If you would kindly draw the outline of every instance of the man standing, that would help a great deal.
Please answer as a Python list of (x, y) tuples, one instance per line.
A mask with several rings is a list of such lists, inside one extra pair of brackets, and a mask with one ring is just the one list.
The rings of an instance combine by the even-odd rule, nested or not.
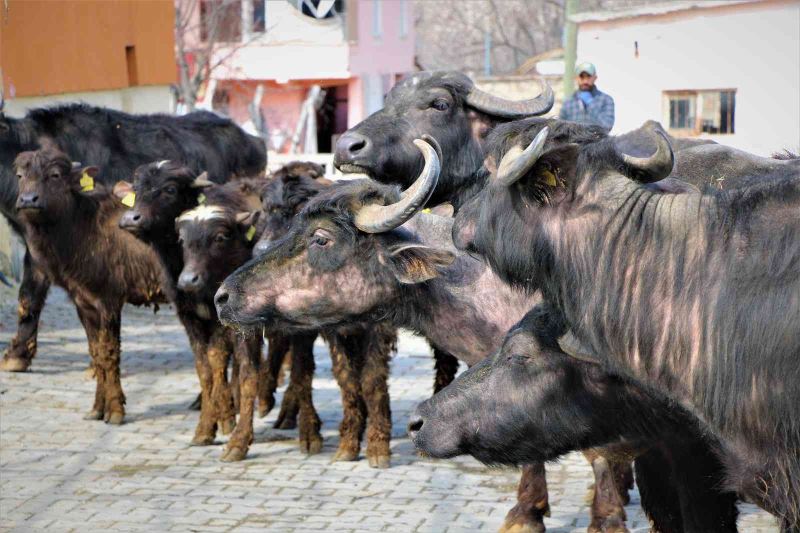
[(595, 66), (591, 63), (585, 62), (578, 65), (575, 70), (577, 83), (579, 88), (570, 99), (564, 101), (559, 115), (561, 119), (577, 122), (600, 125), (608, 131), (612, 128), (615, 120), (614, 101), (612, 97), (598, 90), (595, 84), (597, 78)]

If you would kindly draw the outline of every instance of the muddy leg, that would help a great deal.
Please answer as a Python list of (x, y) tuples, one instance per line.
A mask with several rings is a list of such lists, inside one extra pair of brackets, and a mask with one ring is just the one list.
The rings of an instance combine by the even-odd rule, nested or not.
[(292, 370), (290, 379), (297, 384), (297, 399), (299, 407), (298, 421), (300, 449), (309, 454), (319, 453), (322, 448), (322, 438), (320, 432), (321, 422), (313, 405), (312, 394), (312, 384), (315, 367), (313, 355), (313, 343), (317, 334), (310, 335), (297, 335), (292, 337), (291, 347), (292, 357)]
[(459, 363), (455, 357), (448, 353), (435, 347), (432, 347), (435, 364), (434, 394), (441, 390), (451, 383), (454, 379), (458, 369)]
[(521, 479), (518, 488), (517, 503), (506, 516), (504, 524), (500, 529), (500, 533), (541, 533), (545, 531), (543, 518), (550, 514), (544, 463), (535, 463), (523, 466)]
[[(278, 378), (283, 362), (289, 351), (289, 337), (284, 335), (272, 335), (268, 337), (268, 350), (266, 364), (261, 365), (259, 375), (259, 417), (264, 417), (271, 411), (275, 404), (274, 394), (278, 386)], [(284, 403), (287, 398), (284, 395)]]
[(363, 364), (363, 338), (359, 335), (344, 335), (339, 333), (325, 337), (328, 342), (332, 361), (332, 370), (339, 386), (342, 400), (343, 417), (339, 427), (340, 437), (339, 445), (333, 461), (354, 461), (358, 459), (361, 441), (366, 425), (366, 406), (362, 397), (360, 381)]
[(367, 407), (368, 418), (366, 455), (370, 466), (374, 468), (388, 468), (390, 464), (391, 412), (388, 385), (389, 366), (391, 354), (396, 350), (397, 334), (396, 328), (387, 324), (379, 324), (367, 332), (369, 339), (364, 359), (364, 368), (361, 374), (361, 391)]
[(240, 390), (239, 403), (239, 417), (234, 431), (220, 460), (227, 462), (243, 460), (253, 440), (253, 425), (254, 407), (258, 391), (259, 368), (261, 361), (261, 335), (251, 335), (247, 337), (236, 336), (234, 354), (234, 365), (239, 367), (239, 375), (238, 386)]
[[(231, 370), (229, 385), (231, 392), (235, 411), (239, 410), (240, 389), (239, 384), (239, 377), (240, 367), (236, 360), (235, 355), (231, 355), (229, 359)], [(235, 350), (235, 347), (230, 350)]]
[(217, 428), (217, 416), (214, 402), (211, 395), (213, 387), (212, 371), (207, 355), (209, 341), (207, 328), (209, 324), (192, 316), (180, 312), (179, 317), (187, 333), (194, 356), (196, 370), (200, 384), (199, 419), (191, 442), (191, 446), (202, 446), (214, 444)]
[(630, 501), (629, 491), (633, 489), (634, 485), (634, 481), (633, 466), (631, 462), (626, 460), (609, 460), (614, 478), (614, 482), (623, 505), (628, 505)]
[(212, 371), (212, 385), (211, 398), (215, 405), (218, 426), (223, 435), (231, 434), (235, 426), (235, 413), (232, 394), (227, 379), (227, 366), (230, 353), (225, 337), (227, 333), (225, 327), (219, 326), (212, 333), (207, 352), (208, 361)]
[(591, 520), (587, 533), (628, 533), (625, 524), (626, 516), (621, 497), (618, 493), (612, 469), (607, 459), (594, 450), (588, 450), (583, 453), (592, 466), (595, 478), (593, 498), (591, 508)]
[(50, 285), (50, 281), (42, 270), (35, 265), (26, 249), (24, 260), (23, 278), (19, 289), (18, 300), (18, 322), (17, 331), (6, 350), (0, 365), (0, 370), (14, 372), (27, 371), (37, 351), (37, 338), (39, 319)]

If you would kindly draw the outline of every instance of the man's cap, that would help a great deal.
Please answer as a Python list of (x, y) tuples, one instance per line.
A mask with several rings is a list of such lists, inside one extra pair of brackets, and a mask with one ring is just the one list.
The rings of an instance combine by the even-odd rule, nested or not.
[(584, 62), (576, 66), (575, 70), (575, 74), (578, 76), (584, 72), (592, 76), (596, 76), (596, 68), (592, 63), (588, 62)]

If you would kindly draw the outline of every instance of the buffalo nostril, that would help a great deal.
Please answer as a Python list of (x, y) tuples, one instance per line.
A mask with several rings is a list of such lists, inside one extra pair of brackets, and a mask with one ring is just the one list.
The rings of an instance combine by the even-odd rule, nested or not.
[(364, 149), (366, 145), (366, 141), (362, 139), (353, 142), (348, 145), (347, 149), (350, 154), (355, 154)]
[(132, 220), (135, 222), (139, 222), (141, 219), (141, 215), (137, 213), (132, 216)]
[(216, 295), (215, 300), (215, 304), (218, 306), (226, 304), (229, 300), (229, 294), (226, 292), (221, 292)]
[(408, 425), (408, 432), (409, 434), (416, 433), (421, 430), (421, 429), (423, 425), (423, 420), (422, 418), (418, 418), (410, 421)]
[(199, 275), (196, 275), (192, 277), (191, 282), (193, 284), (197, 284), (199, 281)]
[(38, 202), (39, 197), (38, 196), (37, 194), (30, 199), (30, 202), (34, 203)]

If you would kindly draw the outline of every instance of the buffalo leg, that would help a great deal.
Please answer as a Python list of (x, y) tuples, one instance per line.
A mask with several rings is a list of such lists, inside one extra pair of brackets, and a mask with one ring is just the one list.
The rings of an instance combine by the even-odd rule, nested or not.
[(361, 390), (367, 409), (368, 420), (367, 429), (367, 445), (366, 454), (370, 468), (388, 468), (390, 464), (391, 412), (388, 385), (389, 366), (391, 353), (396, 350), (397, 334), (395, 328), (387, 324), (380, 324), (366, 332), (368, 341), (365, 353), (361, 375)]
[(243, 460), (253, 440), (253, 426), (254, 408), (258, 392), (259, 378), (259, 369), (261, 361), (261, 337), (257, 335), (251, 335), (244, 337), (237, 335), (234, 341), (234, 366), (239, 368), (238, 378), (239, 400), (239, 418), (221, 459), (227, 462)]
[(296, 335), (292, 337), (291, 347), (292, 357), (292, 370), (289, 379), (296, 384), (297, 398), (299, 409), (298, 416), (299, 442), (301, 450), (309, 454), (319, 453), (322, 448), (322, 437), (320, 433), (321, 421), (313, 405), (312, 392), (312, 384), (315, 367), (313, 352), (313, 343), (317, 335)]
[(211, 368), (212, 378), (212, 385), (211, 398), (215, 405), (218, 425), (223, 435), (231, 434), (235, 426), (235, 413), (232, 393), (227, 378), (227, 365), (231, 354), (225, 337), (227, 333), (226, 329), (220, 326), (212, 333), (207, 352), (208, 361)]
[(327, 337), (332, 363), (332, 370), (340, 389), (343, 416), (339, 428), (340, 439), (337, 451), (332, 460), (337, 461), (356, 461), (359, 455), (361, 439), (365, 429), (367, 413), (365, 404), (361, 392), (361, 375), (363, 368), (364, 349), (363, 338), (359, 335), (349, 335), (335, 334)]
[(458, 360), (453, 355), (432, 346), (434, 355), (435, 367), (434, 394), (443, 389), (453, 381), (457, 372), (459, 364)]
[[(284, 335), (272, 335), (268, 337), (268, 348), (266, 364), (261, 365), (259, 385), (259, 417), (264, 417), (271, 411), (275, 404), (275, 392), (278, 386), (278, 378), (285, 358), (290, 350), (289, 337)], [(284, 395), (282, 406), (287, 402), (287, 395)], [(296, 413), (296, 406), (292, 408)], [(292, 399), (288, 401), (294, 401), (294, 397)]]
[(213, 387), (212, 371), (208, 358), (208, 349), (209, 339), (207, 329), (208, 324), (191, 316), (179, 312), (179, 317), (187, 333), (194, 357), (195, 366), (200, 386), (199, 419), (191, 442), (191, 446), (203, 446), (213, 444), (217, 429), (217, 417), (215, 405), (211, 395)]
[(507, 514), (503, 525), (500, 529), (501, 533), (521, 532), (530, 533), (541, 533), (545, 531), (543, 518), (550, 515), (545, 469), (543, 462), (523, 466), (521, 479), (518, 488), (517, 503)]
[(628, 533), (625, 524), (626, 516), (622, 499), (619, 494), (611, 464), (607, 458), (594, 450), (588, 450), (583, 452), (592, 467), (595, 479), (591, 511), (591, 520), (588, 529), (588, 533)]
[(46, 275), (35, 263), (31, 258), (30, 253), (26, 250), (23, 267), (23, 276), (18, 295), (18, 322), (17, 331), (10, 343), (0, 363), (0, 370), (15, 372), (27, 371), (37, 351), (37, 339), (39, 319), (50, 287), (50, 281)]
[(633, 466), (631, 461), (625, 460), (618, 461), (616, 460), (611, 460), (610, 463), (617, 491), (623, 505), (628, 505), (630, 502), (630, 496), (629, 492), (634, 488), (634, 481)]
[(93, 410), (85, 417), (91, 419), (101, 419), (110, 424), (120, 425), (123, 421), (125, 412), (124, 408), (125, 398), (121, 385), (120, 372), (120, 347), (121, 305), (110, 311), (101, 305), (88, 305), (84, 302), (76, 302), (79, 312), (79, 316), (84, 326), (89, 343), (89, 350), (94, 363), (96, 384), (97, 386)]

